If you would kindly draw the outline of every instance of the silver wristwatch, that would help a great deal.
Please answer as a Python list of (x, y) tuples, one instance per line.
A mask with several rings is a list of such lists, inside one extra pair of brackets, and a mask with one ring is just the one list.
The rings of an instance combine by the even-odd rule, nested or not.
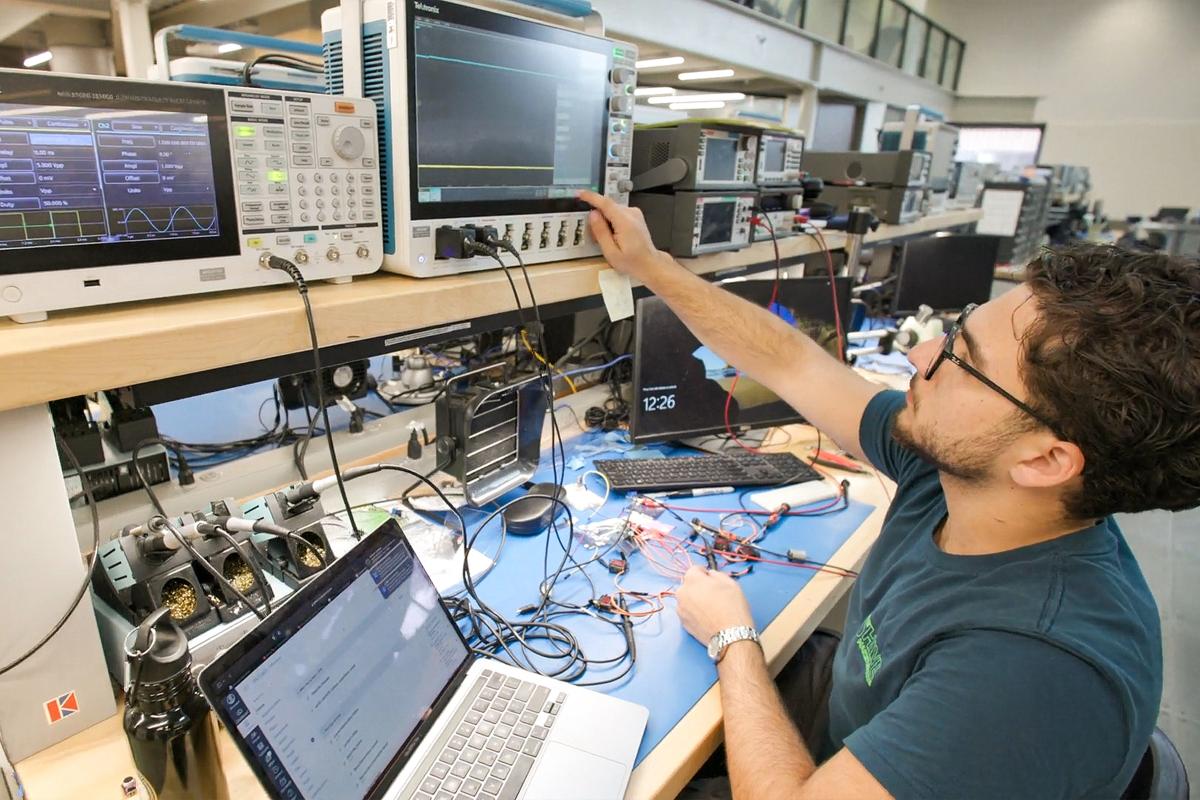
[(733, 626), (720, 631), (711, 638), (707, 648), (708, 656), (716, 663), (720, 663), (727, 647), (733, 643), (746, 640), (753, 641), (761, 647), (759, 635), (754, 628), (747, 626)]

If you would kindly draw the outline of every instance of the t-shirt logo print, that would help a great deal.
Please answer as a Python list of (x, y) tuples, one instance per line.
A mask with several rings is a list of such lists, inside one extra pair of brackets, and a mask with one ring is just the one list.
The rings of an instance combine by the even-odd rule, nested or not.
[(863, 658), (865, 682), (869, 687), (882, 666), (882, 658), (880, 653), (875, 629), (869, 614), (864, 620), (855, 638), (855, 642)]

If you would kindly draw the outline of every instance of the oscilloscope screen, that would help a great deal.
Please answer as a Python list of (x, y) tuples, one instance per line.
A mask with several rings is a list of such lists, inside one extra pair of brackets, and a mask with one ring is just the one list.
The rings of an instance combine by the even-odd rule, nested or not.
[(573, 198), (578, 189), (599, 190), (603, 177), (609, 58), (603, 52), (437, 20), (418, 17), (414, 22), (416, 199), (420, 203), (450, 203)]
[(0, 103), (0, 249), (22, 249), (57, 246), (221, 236), (207, 116), (180, 112)]

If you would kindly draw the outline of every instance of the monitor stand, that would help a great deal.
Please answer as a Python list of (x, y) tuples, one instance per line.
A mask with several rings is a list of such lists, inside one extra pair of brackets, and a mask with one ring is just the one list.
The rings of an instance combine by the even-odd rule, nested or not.
[[(697, 450), (705, 453), (718, 454), (745, 452), (728, 434), (719, 433), (673, 440), (671, 444)], [(757, 437), (751, 429), (740, 429), (735, 432), (741, 440), (748, 446), (754, 446), (747, 438), (752, 438), (752, 442), (757, 442)], [(768, 434), (771, 429), (766, 429)]]

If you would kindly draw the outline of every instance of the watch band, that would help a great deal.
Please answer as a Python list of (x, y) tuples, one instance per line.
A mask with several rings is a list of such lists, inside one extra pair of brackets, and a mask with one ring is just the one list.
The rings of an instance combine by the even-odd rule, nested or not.
[(726, 650), (731, 644), (740, 641), (753, 641), (761, 647), (759, 635), (753, 627), (743, 625), (730, 627), (720, 631), (712, 637), (708, 645), (708, 654), (714, 663), (719, 663), (723, 657)]

